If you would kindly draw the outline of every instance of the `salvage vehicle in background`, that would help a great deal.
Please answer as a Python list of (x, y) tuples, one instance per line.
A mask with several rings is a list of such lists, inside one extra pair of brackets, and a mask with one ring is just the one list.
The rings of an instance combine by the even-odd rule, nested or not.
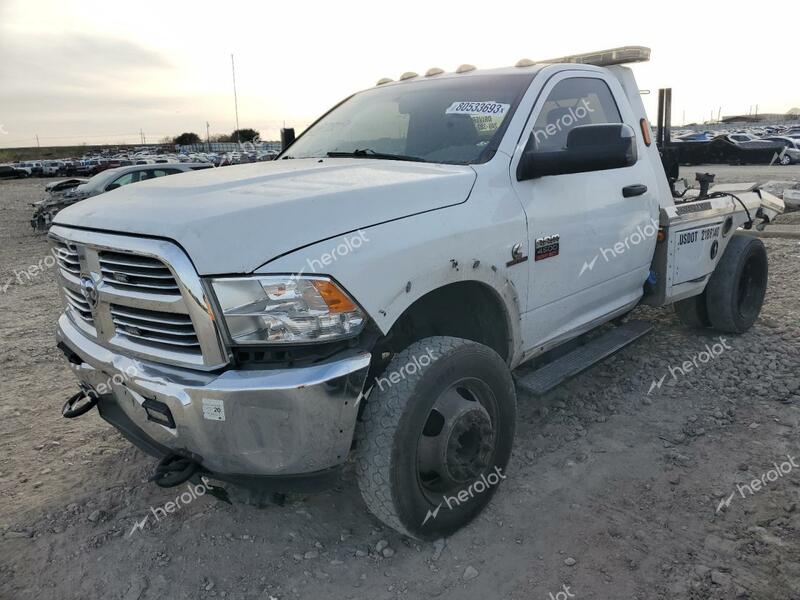
[(61, 161), (43, 161), (42, 166), (42, 175), (47, 177), (56, 176), (62, 174), (65, 168), (65, 163)]
[(45, 185), (45, 192), (48, 194), (62, 193), (74, 188), (81, 184), (88, 182), (89, 180), (85, 178), (70, 178), (68, 179), (52, 182)]
[(679, 142), (694, 142), (709, 141), (714, 138), (713, 133), (709, 132), (699, 132), (695, 133), (688, 133), (677, 137), (672, 141)]
[(18, 165), (20, 167), (28, 170), (32, 176), (40, 176), (43, 174), (43, 170), (44, 166), (42, 161), (26, 161), (28, 162), (23, 162)]
[(30, 176), (30, 172), (28, 170), (20, 168), (10, 165), (0, 165), (0, 179), (8, 179), (25, 178)]
[(56, 183), (46, 186), (47, 196), (42, 200), (33, 204), (34, 208), (34, 213), (31, 219), (31, 225), (34, 230), (45, 231), (50, 227), (53, 217), (63, 208), (80, 201), (133, 183), (210, 167), (208, 163), (176, 163), (162, 166), (148, 165), (135, 165), (106, 169), (88, 180), (74, 179)]
[(749, 139), (753, 137), (746, 134), (722, 134), (707, 142), (680, 143), (675, 145), (679, 153), (679, 163), (687, 164), (770, 164), (773, 160), (783, 149), (783, 145), (761, 139)]
[(648, 48), (628, 47), (483, 71), (464, 64), (454, 72), (409, 73), (350, 96), (314, 123), (274, 161), (203, 171), (124, 187), (60, 211), (50, 232), (65, 309), (58, 321), (58, 343), (81, 387), (63, 406), (62, 414), (73, 419), (93, 409), (139, 447), (161, 459), (152, 480), (164, 488), (205, 477), (254, 488), (282, 490), (333, 482), (353, 450), (358, 484), (368, 508), (388, 526), (418, 539), (448, 536), (480, 513), (505, 477), (516, 426), (516, 390), (511, 370), (527, 362), (537, 368), (517, 380), (517, 387), (540, 394), (649, 332), (651, 324), (623, 319), (638, 305), (673, 306), (688, 326), (734, 334), (746, 332), (759, 316), (767, 285), (767, 254), (760, 239), (739, 233), (781, 213), (783, 201), (751, 184), (704, 187), (678, 196), (662, 164), (629, 63), (649, 59)]
[(782, 145), (784, 149), (778, 156), (778, 162), (783, 165), (796, 164), (800, 162), (800, 138), (793, 138), (786, 136), (770, 136), (763, 139), (767, 141)]

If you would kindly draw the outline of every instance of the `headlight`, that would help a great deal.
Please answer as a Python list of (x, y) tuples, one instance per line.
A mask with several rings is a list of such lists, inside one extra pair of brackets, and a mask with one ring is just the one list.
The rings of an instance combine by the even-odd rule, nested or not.
[(261, 344), (304, 343), (334, 340), (357, 335), (365, 324), (365, 315), (348, 294), (327, 277), (256, 276), (256, 277), (212, 279), (211, 283), (220, 307), (225, 324), (234, 344)]

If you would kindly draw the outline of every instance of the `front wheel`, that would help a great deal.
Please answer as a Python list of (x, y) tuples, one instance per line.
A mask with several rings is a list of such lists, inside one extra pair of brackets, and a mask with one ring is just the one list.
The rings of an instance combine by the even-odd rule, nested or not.
[(394, 357), (384, 372), (376, 380), (359, 424), (356, 460), (359, 487), (369, 510), (382, 521), (397, 531), (418, 539), (434, 539), (450, 535), (473, 519), (487, 505), (498, 486), (506, 477), (505, 470), (511, 454), (516, 421), (516, 395), (510, 371), (501, 357), (493, 350), (479, 343), (452, 337), (430, 337), (415, 343)]

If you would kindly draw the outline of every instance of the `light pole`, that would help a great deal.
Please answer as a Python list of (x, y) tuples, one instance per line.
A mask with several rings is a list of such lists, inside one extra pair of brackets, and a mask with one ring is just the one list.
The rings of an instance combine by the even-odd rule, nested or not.
[(236, 133), (237, 137), (237, 144), (239, 141), (239, 130), (238, 107), (238, 102), (236, 88), (235, 71), (234, 56), (232, 53), (231, 55), (232, 75), (234, 96), (235, 110)]

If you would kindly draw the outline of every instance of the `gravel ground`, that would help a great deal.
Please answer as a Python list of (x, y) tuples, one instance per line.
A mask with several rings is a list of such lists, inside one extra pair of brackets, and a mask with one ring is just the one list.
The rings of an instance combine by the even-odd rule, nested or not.
[[(227, 599), (407, 598), (532, 599), (800, 599), (800, 466), (800, 433), (800, 283), (800, 246), (796, 240), (767, 239), (771, 271), (767, 299), (760, 319), (748, 334), (725, 338), (726, 349), (685, 376), (668, 371), (720, 342), (719, 336), (684, 330), (670, 310), (637, 309), (637, 316), (655, 323), (654, 333), (540, 399), (519, 394), (519, 421), (514, 451), (503, 486), (482, 516), (450, 539), (423, 544), (389, 531), (367, 513), (349, 467), (339, 486), (322, 494), (289, 496), (284, 506), (227, 505), (205, 495), (137, 531), (134, 524), (181, 493), (146, 483), (155, 461), (129, 445), (94, 412), (74, 422), (60, 418), (59, 407), (76, 386), (52, 340), (59, 306), (43, 235), (34, 235), (28, 226), (29, 202), (40, 197), (42, 180), (0, 182), (0, 393), (0, 598)], [(41, 263), (40, 272), (23, 271)]]

